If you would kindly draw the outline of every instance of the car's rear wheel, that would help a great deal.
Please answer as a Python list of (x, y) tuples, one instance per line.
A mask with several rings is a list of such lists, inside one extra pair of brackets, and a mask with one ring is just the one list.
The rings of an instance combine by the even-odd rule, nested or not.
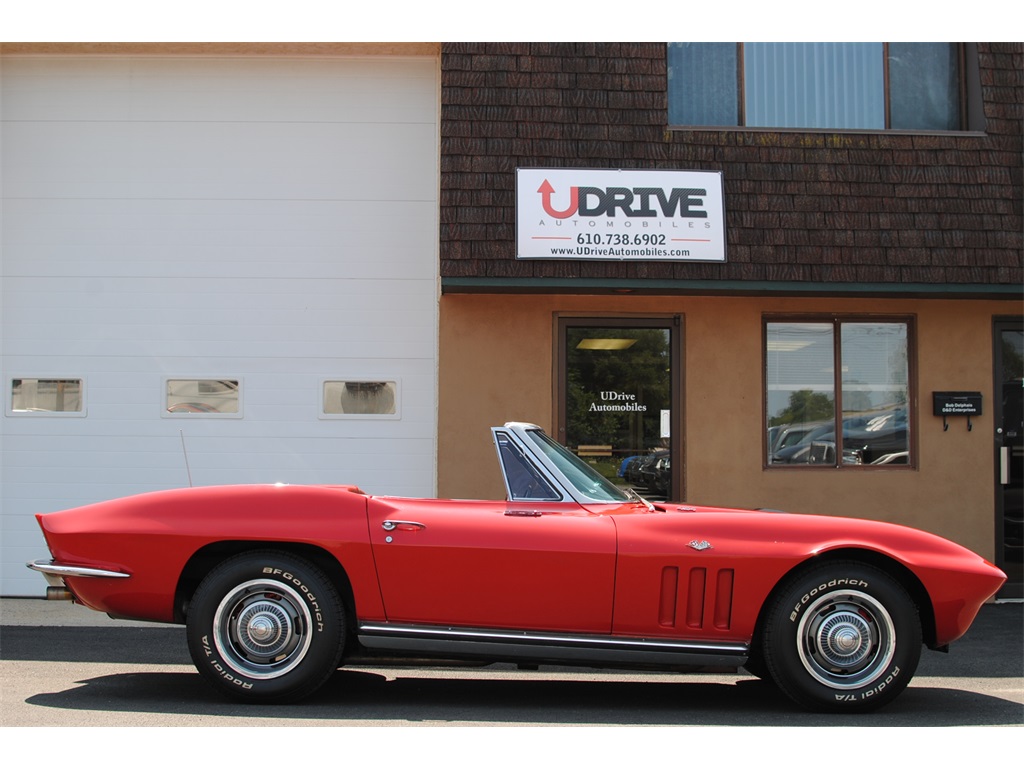
[(763, 661), (776, 685), (798, 704), (816, 711), (864, 712), (888, 703), (906, 687), (915, 671), (920, 657), (922, 638), (918, 609), (904, 588), (885, 572), (855, 561), (828, 563), (796, 576), (780, 591), (767, 617), (763, 635)]
[(308, 696), (325, 682), (338, 667), (345, 636), (345, 613), (337, 590), (320, 569), (303, 558), (286, 553), (267, 550), (247, 553), (228, 559), (212, 570), (199, 586), (189, 606), (186, 631), (190, 653), (198, 671), (220, 691), (235, 698), (256, 702), (289, 702)]

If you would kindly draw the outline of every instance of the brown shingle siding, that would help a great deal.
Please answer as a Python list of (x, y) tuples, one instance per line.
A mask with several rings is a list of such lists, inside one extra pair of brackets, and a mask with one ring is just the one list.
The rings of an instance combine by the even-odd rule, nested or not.
[[(1022, 197), (1022, 112), (1024, 47), (1021, 43), (977, 44), (985, 121), (984, 132), (947, 134), (666, 130), (666, 45), (658, 43), (455, 43), (442, 45), (441, 168), (441, 277), (476, 277), (750, 281), (1021, 284), (1024, 280)], [(726, 264), (515, 260), (515, 171), (516, 167), (647, 168), (710, 170), (723, 172), (728, 243)]]

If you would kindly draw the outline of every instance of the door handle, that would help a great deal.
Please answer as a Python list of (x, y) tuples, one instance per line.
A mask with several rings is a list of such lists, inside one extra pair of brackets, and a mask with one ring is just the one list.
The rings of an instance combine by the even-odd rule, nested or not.
[(382, 528), (386, 531), (392, 531), (396, 530), (407, 531), (415, 531), (424, 529), (425, 525), (419, 522), (399, 520), (391, 520), (389, 519), (382, 522)]
[(1010, 468), (1009, 464), (1010, 448), (1006, 446), (1002, 446), (1000, 449), (1000, 455), (999, 459), (1000, 463), (1000, 482), (1003, 486), (1009, 484), (1010, 480)]

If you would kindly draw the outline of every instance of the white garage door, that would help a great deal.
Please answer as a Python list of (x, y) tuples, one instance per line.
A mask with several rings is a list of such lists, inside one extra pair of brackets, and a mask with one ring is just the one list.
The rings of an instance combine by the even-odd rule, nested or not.
[(369, 492), (431, 496), (435, 480), (437, 286), (438, 66), (434, 57), (364, 57), (360, 58), (15, 56), (2, 59), (2, 155), (2, 416), (1, 422), (2, 595), (41, 595), (44, 582), (23, 563), (47, 555), (32, 514), (154, 489), (227, 483), (357, 483)]

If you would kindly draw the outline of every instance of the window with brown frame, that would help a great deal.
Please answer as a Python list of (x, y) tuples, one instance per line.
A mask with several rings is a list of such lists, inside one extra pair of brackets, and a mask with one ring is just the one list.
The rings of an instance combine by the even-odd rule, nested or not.
[(847, 467), (909, 465), (914, 463), (911, 444), (910, 352), (912, 327), (910, 319), (830, 318), (767, 318), (764, 331), (766, 444), (768, 466)]
[(668, 121), (671, 126), (825, 130), (879, 130), (952, 131), (970, 130), (966, 95), (974, 81), (974, 67), (968, 68), (965, 44), (937, 42), (890, 43), (828, 42), (704, 43), (667, 43)]

